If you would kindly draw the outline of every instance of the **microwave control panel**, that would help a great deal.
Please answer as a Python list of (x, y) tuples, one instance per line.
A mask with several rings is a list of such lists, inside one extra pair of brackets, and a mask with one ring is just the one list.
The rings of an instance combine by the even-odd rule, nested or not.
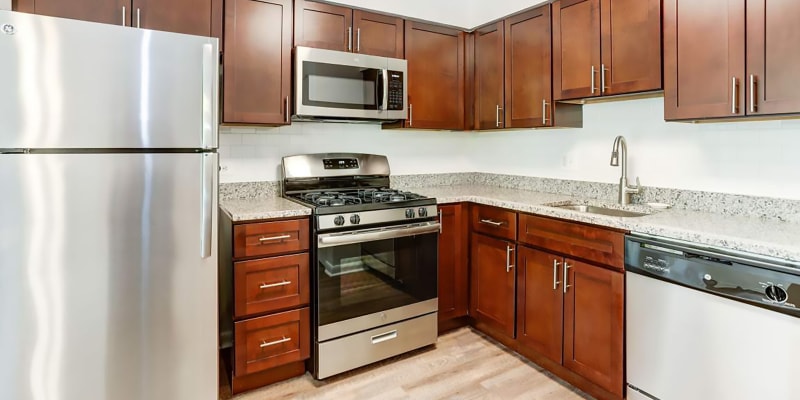
[(404, 85), (403, 72), (399, 71), (392, 71), (388, 71), (389, 76), (388, 83), (388, 110), (403, 110), (404, 106)]

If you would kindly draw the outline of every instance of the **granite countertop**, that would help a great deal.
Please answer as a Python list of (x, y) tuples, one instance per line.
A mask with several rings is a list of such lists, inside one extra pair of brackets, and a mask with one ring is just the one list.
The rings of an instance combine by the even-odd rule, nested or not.
[[(673, 209), (659, 210), (643, 205), (620, 206), (615, 203), (576, 196), (480, 185), (467, 185), (411, 187), (405, 189), (437, 199), (438, 203), (471, 202), (510, 209), (517, 211), (570, 220), (693, 242), (698, 244), (758, 254), (800, 262), (800, 223), (750, 217), (724, 215), (707, 212)], [(311, 209), (275, 195), (262, 198), (243, 200), (222, 200), (219, 205), (236, 222), (241, 221), (306, 216), (311, 214)], [(551, 207), (555, 205), (568, 203), (587, 204), (649, 213), (642, 217), (619, 217), (585, 213)]]
[[(477, 185), (458, 185), (410, 188), (414, 192), (436, 198), (440, 204), (466, 201), (505, 208), (523, 212), (565, 219), (688, 241), (700, 244), (753, 253), (800, 262), (800, 223), (764, 219), (749, 217), (731, 216), (705, 212), (671, 209), (659, 210), (643, 205), (634, 205), (622, 207), (617, 204), (573, 196)], [(546, 206), (568, 203), (589, 204), (649, 213), (640, 217), (616, 217), (585, 213)]]
[(220, 207), (230, 216), (232, 221), (237, 222), (242, 221), (307, 216), (311, 214), (311, 209), (297, 203), (276, 195), (271, 197), (244, 200), (240, 199), (228, 200), (220, 200)]

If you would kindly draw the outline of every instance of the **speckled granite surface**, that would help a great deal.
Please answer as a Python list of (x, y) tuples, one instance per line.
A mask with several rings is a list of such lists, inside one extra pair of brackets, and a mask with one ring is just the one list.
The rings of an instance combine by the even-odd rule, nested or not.
[(289, 200), (283, 198), (276, 195), (273, 196), (242, 200), (243, 199), (236, 199), (220, 200), (220, 207), (230, 215), (232, 221), (236, 222), (241, 221), (306, 216), (311, 214), (311, 209)]
[(280, 196), (280, 182), (274, 181), (266, 181), (262, 182), (223, 183), (219, 185), (219, 197), (220, 201), (237, 199), (242, 200), (263, 198), (261, 199), (271, 198), (276, 196)]
[[(440, 204), (465, 201), (501, 207), (523, 212), (566, 219), (689, 241), (705, 245), (765, 255), (800, 262), (800, 223), (750, 217), (734, 216), (678, 209), (657, 210), (643, 205), (621, 207), (613, 203), (579, 197), (481, 185), (458, 185), (446, 187), (426, 187), (414, 188), (415, 192), (436, 198)], [(589, 204), (649, 213), (641, 217), (615, 217), (577, 212), (548, 206), (568, 203)]]

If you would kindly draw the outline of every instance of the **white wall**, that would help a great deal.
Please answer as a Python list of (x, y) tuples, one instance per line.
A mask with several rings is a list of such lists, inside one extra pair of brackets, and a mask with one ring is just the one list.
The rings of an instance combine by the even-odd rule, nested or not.
[(539, 4), (545, 3), (550, 0), (508, 0), (498, 1), (476, 0), (331, 0), (327, 2), (387, 13), (450, 25), (470, 30), (485, 23), (508, 15), (520, 10)]
[(614, 136), (621, 134), (627, 138), (629, 154), (629, 176), (640, 176), (642, 185), (796, 199), (800, 199), (800, 120), (696, 124), (663, 122), (663, 99), (657, 98), (584, 105), (584, 128), (475, 132), (413, 131), (382, 130), (376, 125), (301, 123), (279, 128), (223, 128), (221, 135), (222, 182), (278, 180), (280, 157), (287, 154), (339, 151), (378, 153), (388, 155), (393, 174), (404, 174), (476, 171), (614, 183), (618, 182), (620, 169), (608, 165)]

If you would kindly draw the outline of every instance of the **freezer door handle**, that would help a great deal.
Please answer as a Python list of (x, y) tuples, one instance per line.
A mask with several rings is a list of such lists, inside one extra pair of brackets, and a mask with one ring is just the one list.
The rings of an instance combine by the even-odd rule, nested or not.
[(213, 200), (214, 164), (212, 154), (203, 154), (201, 207), (201, 258), (207, 258), (211, 256), (212, 250), (212, 233), (213, 209), (212, 204)]
[(203, 44), (203, 51), (202, 94), (203, 119), (202, 124), (202, 142), (203, 148), (213, 148), (217, 146), (214, 142), (214, 137), (215, 115), (214, 104), (216, 97), (214, 91), (215, 70), (214, 64), (217, 59), (214, 55), (214, 48), (212, 44)]

